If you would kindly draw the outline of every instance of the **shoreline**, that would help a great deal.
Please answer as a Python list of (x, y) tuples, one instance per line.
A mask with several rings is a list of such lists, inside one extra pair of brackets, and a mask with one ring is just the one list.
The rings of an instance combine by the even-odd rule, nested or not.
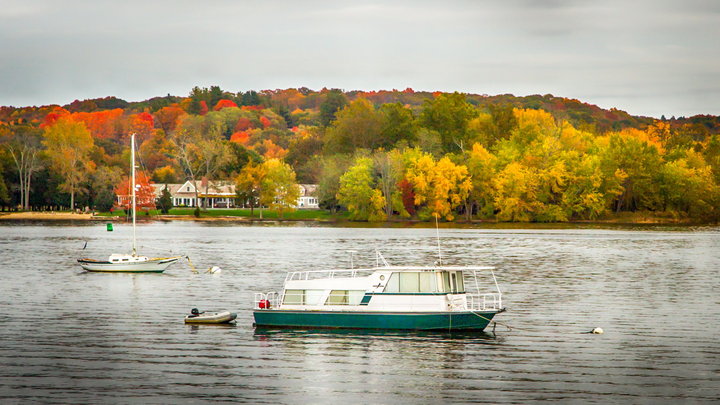
[[(591, 220), (579, 220), (564, 222), (543, 223), (535, 222), (499, 222), (495, 220), (479, 220), (447, 222), (440, 223), (440, 227), (457, 227), (484, 225), (492, 227), (500, 227), (515, 228), (524, 226), (539, 227), (558, 227), (578, 225), (603, 225), (650, 226), (654, 225), (677, 226), (711, 226), (719, 224), (691, 220), (686, 218), (674, 218), (663, 216), (637, 215), (631, 216), (618, 216), (610, 218)], [(151, 217), (143, 216), (137, 218), (137, 222), (160, 221), (232, 222), (247, 223), (300, 222), (336, 224), (360, 227), (396, 227), (401, 226), (434, 227), (434, 222), (430, 221), (410, 220), (403, 220), (399, 219), (381, 222), (352, 221), (345, 219), (309, 218), (263, 218), (239, 216), (206, 216), (196, 217), (192, 215), (155, 215)], [(51, 222), (56, 221), (91, 221), (126, 222), (126, 216), (105, 216), (88, 213), (54, 212), (0, 212), (0, 222), (29, 221)]]

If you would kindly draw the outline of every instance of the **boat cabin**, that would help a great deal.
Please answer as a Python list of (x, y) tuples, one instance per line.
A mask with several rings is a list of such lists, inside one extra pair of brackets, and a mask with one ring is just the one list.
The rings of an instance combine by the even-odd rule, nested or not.
[(137, 256), (125, 254), (111, 254), (108, 260), (111, 263), (127, 263), (144, 262), (149, 260), (149, 258), (144, 256)]

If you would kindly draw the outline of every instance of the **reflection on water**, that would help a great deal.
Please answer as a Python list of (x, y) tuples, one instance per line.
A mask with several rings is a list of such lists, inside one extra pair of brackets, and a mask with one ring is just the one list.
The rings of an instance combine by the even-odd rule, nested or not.
[[(424, 265), (436, 261), (435, 229), (411, 228), (337, 228), (303, 224), (271, 226), (167, 222), (140, 226), (140, 252), (150, 255), (188, 254), (200, 270), (219, 265), (222, 275), (193, 274), (185, 264), (174, 265), (164, 274), (103, 274), (82, 272), (74, 260), (79, 257), (100, 258), (129, 249), (130, 229), (121, 223), (108, 233), (102, 224), (0, 225), (0, 306), (5, 314), (0, 319), (0, 398), (5, 402), (124, 403), (195, 403), (208, 400), (259, 403), (325, 402), (370, 403), (421, 402), (484, 402), (499, 403), (556, 400), (567, 402), (713, 402), (718, 398), (720, 353), (719, 233), (718, 228), (655, 228), (481, 229), (471, 228), (441, 229), (444, 261), (450, 265), (494, 265), (508, 311), (497, 317), (514, 327), (511, 331), (500, 325), (494, 333), (392, 332), (348, 330), (285, 330), (252, 328), (252, 293), (279, 289), (287, 271), (349, 266), (349, 250), (356, 250), (355, 263), (374, 264), (374, 248), (379, 248), (391, 264)], [(184, 325), (183, 318), (194, 306), (202, 310), (230, 310), (239, 314), (236, 325)], [(604, 335), (583, 334), (597, 325), (606, 330)]]

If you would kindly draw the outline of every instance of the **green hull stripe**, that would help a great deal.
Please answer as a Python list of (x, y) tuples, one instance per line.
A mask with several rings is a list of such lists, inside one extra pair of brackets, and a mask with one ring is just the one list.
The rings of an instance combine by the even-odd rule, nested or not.
[(314, 328), (341, 328), (374, 329), (423, 330), (481, 330), (485, 328), (497, 312), (474, 312), (411, 313), (361, 312), (296, 311), (280, 310), (255, 310), (254, 314), (255, 324), (259, 326)]

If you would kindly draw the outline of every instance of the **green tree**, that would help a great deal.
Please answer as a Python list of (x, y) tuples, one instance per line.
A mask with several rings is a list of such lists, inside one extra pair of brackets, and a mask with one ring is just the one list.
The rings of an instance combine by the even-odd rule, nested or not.
[(400, 103), (388, 103), (380, 106), (379, 111), (381, 118), (380, 141), (378, 146), (381, 147), (389, 148), (395, 145), (400, 141), (404, 140), (411, 144), (415, 143), (417, 139), (417, 126), (412, 111), (404, 106)]
[(4, 176), (2, 176), (3, 170), (3, 166), (1, 160), (0, 162), (0, 203), (3, 207), (7, 206), (10, 202), (10, 196), (8, 190), (8, 188), (5, 182)]
[(374, 149), (380, 146), (383, 142), (382, 138), (383, 116), (377, 112), (371, 102), (366, 99), (357, 99), (337, 113), (335, 120), (326, 131), (325, 144), (325, 149), (327, 153), (351, 153), (359, 148)]
[(318, 196), (319, 206), (332, 212), (336, 212), (340, 207), (337, 196), (340, 186), (340, 178), (353, 162), (352, 158), (348, 155), (336, 155), (332, 156), (326, 156), (321, 159), (321, 169), (318, 184)]
[(160, 196), (157, 200), (156, 205), (160, 210), (162, 214), (168, 214), (170, 209), (173, 208), (172, 196), (169, 190), (169, 185), (165, 184), (161, 192)]
[(52, 169), (64, 179), (60, 189), (70, 194), (70, 208), (74, 211), (75, 195), (87, 173), (94, 168), (94, 163), (88, 160), (89, 153), (93, 146), (93, 138), (83, 122), (75, 122), (65, 119), (61, 119), (51, 126), (45, 127), (43, 144), (46, 148), (46, 153), (50, 161)]
[(346, 207), (350, 214), (350, 219), (359, 220), (383, 220), (385, 217), (383, 210), (385, 203), (385, 199), (380, 191), (373, 189), (374, 181), (372, 174), (373, 172), (373, 163), (372, 159), (365, 157), (360, 157), (355, 160), (355, 164), (349, 168), (347, 172), (340, 177), (340, 187), (337, 196), (339, 203)]
[(96, 209), (103, 212), (109, 211), (114, 205), (116, 200), (116, 196), (114, 190), (116, 186), (122, 182), (123, 178), (121, 169), (113, 166), (100, 166), (94, 171), (90, 177), (89, 197), (92, 201), (91, 205)]
[(326, 95), (325, 100), (320, 105), (320, 115), (319, 117), (320, 125), (327, 126), (335, 119), (335, 114), (348, 104), (348, 100), (342, 91), (338, 89), (331, 89)]
[(423, 105), (423, 109), (420, 115), (420, 123), (427, 128), (437, 131), (440, 135), (442, 145), (444, 152), (461, 152), (472, 145), (468, 128), (469, 121), (478, 115), (478, 111), (470, 104), (466, 100), (465, 95), (456, 92), (452, 94), (441, 94), (431, 100), (426, 100)]

